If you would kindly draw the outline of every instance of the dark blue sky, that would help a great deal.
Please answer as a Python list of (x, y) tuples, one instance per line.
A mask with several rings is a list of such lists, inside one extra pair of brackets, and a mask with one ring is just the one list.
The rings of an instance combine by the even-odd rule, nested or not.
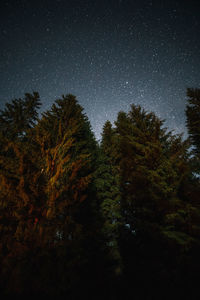
[(166, 126), (179, 132), (185, 131), (185, 119), (184, 112), (186, 101), (186, 87), (200, 87), (200, 16), (199, 1), (181, 1), (107, 0), (78, 1), (74, 0), (40, 1), (15, 0), (11, 1), (1, 0), (0, 7), (0, 93), (1, 109), (6, 102), (23, 96), (25, 92), (39, 91), (43, 105), (42, 110), (48, 109), (56, 98), (64, 94), (72, 93), (76, 96), (91, 121), (92, 127), (98, 139), (104, 122), (108, 119), (112, 121), (116, 119), (117, 112), (129, 109), (131, 103), (140, 104), (146, 109), (153, 111), (160, 117), (166, 120)]

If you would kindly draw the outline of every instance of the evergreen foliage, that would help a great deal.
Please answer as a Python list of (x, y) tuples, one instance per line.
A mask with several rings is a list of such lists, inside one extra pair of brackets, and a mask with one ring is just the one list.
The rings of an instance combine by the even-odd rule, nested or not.
[(186, 106), (186, 123), (190, 140), (191, 141), (192, 151), (193, 156), (192, 157), (190, 161), (190, 165), (194, 175), (200, 175), (200, 89), (194, 89), (188, 88), (187, 91), (188, 102)]
[(192, 142), (192, 144), (194, 147), (195, 153), (199, 155), (200, 153), (200, 89), (193, 89), (189, 88), (187, 89), (188, 103), (186, 107), (186, 111), (187, 123), (188, 132)]
[(26, 94), (24, 99), (16, 99), (6, 104), (5, 109), (0, 111), (0, 285), (2, 296), (42, 296), (65, 297), (69, 299), (79, 299), (86, 296), (90, 299), (195, 299), (195, 293), (199, 295), (198, 280), (198, 273), (200, 266), (200, 204), (199, 200), (200, 190), (199, 169), (200, 137), (199, 89), (188, 89), (187, 94), (189, 98), (186, 113), (189, 139), (183, 140), (182, 135), (168, 131), (164, 124), (153, 112), (148, 112), (132, 103), (129, 113), (120, 111), (113, 127), (108, 120), (103, 127), (101, 144), (97, 144), (88, 119), (75, 96), (69, 94), (55, 101), (51, 108), (38, 118), (38, 110), (41, 104), (38, 93)]
[(110, 253), (111, 261), (113, 261), (112, 268), (113, 273), (120, 274), (121, 270), (121, 262), (118, 244), (119, 228), (121, 220), (120, 207), (120, 196), (119, 179), (119, 175), (117, 161), (117, 150), (115, 140), (115, 133), (110, 122), (108, 120), (103, 127), (102, 140), (100, 145), (99, 164), (96, 173), (96, 182), (97, 194), (98, 200), (100, 204), (101, 212), (103, 222), (102, 231), (105, 238), (108, 251)]
[(30, 128), (33, 128), (38, 118), (38, 114), (37, 110), (40, 108), (41, 104), (38, 93), (34, 91), (33, 95), (26, 93), (24, 99), (15, 99), (10, 103), (6, 103), (6, 107), (4, 110), (0, 110), (0, 131), (3, 136), (13, 139), (22, 137), (26, 134)]
[[(188, 227), (188, 223), (191, 222), (189, 210), (196, 211), (198, 217), (200, 213), (189, 203), (185, 203), (179, 196), (180, 191), (183, 183), (189, 175), (188, 164), (188, 141), (182, 141), (181, 135), (174, 135), (163, 128), (163, 121), (159, 120), (153, 113), (147, 113), (139, 106), (132, 105), (129, 113), (119, 112), (116, 124), (116, 131), (119, 137), (119, 152), (121, 156), (119, 161), (121, 184), (121, 207), (124, 224), (122, 228), (120, 240), (121, 244), (121, 251), (124, 261), (124, 267), (127, 274), (126, 282), (131, 277), (137, 283), (136, 286), (141, 288), (144, 281), (147, 289), (156, 292), (155, 282), (159, 282), (159, 285), (164, 288), (169, 284), (168, 271), (173, 282), (172, 289), (176, 286), (181, 278), (180, 265), (176, 262), (181, 255), (188, 255), (193, 245), (195, 239)], [(135, 265), (137, 272), (134, 272), (133, 265)], [(176, 274), (174, 278), (173, 272)]]

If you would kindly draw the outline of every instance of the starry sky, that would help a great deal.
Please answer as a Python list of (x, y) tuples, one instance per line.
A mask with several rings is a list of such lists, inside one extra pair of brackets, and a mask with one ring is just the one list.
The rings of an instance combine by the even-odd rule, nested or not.
[(43, 104), (42, 111), (49, 109), (53, 102), (63, 94), (73, 93), (84, 108), (96, 137), (100, 140), (103, 123), (108, 119), (113, 122), (120, 110), (128, 111), (131, 103), (139, 104), (148, 111), (153, 111), (161, 118), (166, 120), (165, 126), (178, 132), (186, 132), (185, 123), (186, 87), (200, 87), (200, 14), (199, 1), (190, 0), (148, 0), (50, 0), (0, 0), (0, 108), (13, 99), (23, 97), (25, 92), (38, 91)]

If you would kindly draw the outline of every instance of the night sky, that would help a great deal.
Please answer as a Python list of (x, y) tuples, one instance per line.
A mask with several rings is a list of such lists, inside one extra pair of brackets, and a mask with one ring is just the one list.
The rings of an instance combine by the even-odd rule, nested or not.
[(39, 91), (43, 105), (42, 111), (49, 109), (53, 102), (63, 94), (74, 93), (88, 116), (97, 139), (99, 139), (103, 124), (108, 118), (112, 123), (120, 110), (128, 111), (131, 103), (139, 104), (149, 111), (153, 111), (160, 117), (166, 120), (166, 126), (179, 132), (186, 132), (185, 123), (186, 87), (200, 87), (200, 16), (199, 1), (189, 0), (172, 1), (116, 0), (90, 0), (83, 1), (69, 0), (34, 0), (0, 0), (0, 107), (3, 108), (5, 103), (15, 98), (23, 97), (25, 92)]

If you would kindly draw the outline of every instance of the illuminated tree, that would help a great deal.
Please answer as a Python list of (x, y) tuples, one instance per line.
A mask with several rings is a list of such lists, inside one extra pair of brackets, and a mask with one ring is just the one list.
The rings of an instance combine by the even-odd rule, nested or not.
[[(20, 279), (25, 279), (26, 275), (25, 268), (22, 268), (21, 261), (25, 261), (28, 257), (31, 245), (35, 245), (38, 239), (37, 234), (36, 225), (38, 218), (41, 214), (42, 206), (44, 205), (43, 190), (40, 185), (41, 179), (40, 166), (38, 162), (38, 148), (33, 139), (34, 126), (37, 121), (37, 110), (40, 106), (40, 102), (38, 92), (32, 95), (26, 94), (24, 99), (15, 100), (10, 104), (6, 104), (6, 109), (0, 113), (0, 206), (1, 216), (0, 225), (1, 245), (0, 249), (1, 263), (1, 282), (4, 288), (11, 291), (20, 292), (22, 281)], [(19, 261), (18, 257), (22, 258)]]
[[(15, 122), (9, 117), (9, 125), (2, 111), (1, 138), (2, 145), (0, 161), (1, 165), (0, 179), (1, 221), (1, 259), (3, 267), (1, 271), (2, 282), (6, 292), (23, 294), (32, 293), (39, 293), (59, 295), (65, 292), (74, 293), (78, 292), (76, 286), (88, 281), (88, 275), (81, 281), (81, 276), (87, 269), (94, 268), (99, 253), (94, 251), (97, 230), (94, 220), (98, 223), (98, 215), (95, 202), (95, 192), (92, 175), (95, 169), (96, 151), (96, 143), (87, 118), (83, 113), (81, 107), (74, 96), (68, 95), (56, 101), (50, 110), (43, 114), (42, 118), (36, 123), (35, 114), (33, 114), (33, 122), (24, 119), (23, 123), (28, 125), (18, 126), (19, 117)], [(18, 114), (18, 104), (12, 110), (14, 117)], [(20, 106), (23, 100), (19, 100)]]

